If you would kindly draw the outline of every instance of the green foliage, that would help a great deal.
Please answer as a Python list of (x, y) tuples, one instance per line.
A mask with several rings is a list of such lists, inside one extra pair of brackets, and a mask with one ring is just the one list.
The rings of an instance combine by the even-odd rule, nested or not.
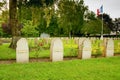
[(0, 0), (0, 10), (2, 10), (2, 9), (6, 3), (6, 0), (2, 0), (1, 2)]
[(114, 48), (115, 52), (114, 50), (115, 54), (119, 54), (120, 52), (120, 40), (114, 40)]
[(28, 0), (26, 4), (29, 6), (41, 7), (45, 6), (49, 6), (53, 4), (56, 0)]
[(96, 20), (95, 13), (92, 11), (87, 11), (85, 15), (85, 19), (90, 20)]
[[(102, 27), (101, 29), (102, 25), (102, 21), (99, 19), (93, 19), (95, 20), (90, 20), (85, 22), (81, 30), (82, 33), (86, 35), (87, 34), (95, 34), (93, 35), (97, 34), (101, 34)], [(103, 29), (104, 34), (108, 33), (109, 34), (110, 33), (110, 29), (105, 25), (104, 24)]]
[(102, 40), (92, 40), (92, 55), (96, 57), (101, 56), (102, 56), (103, 50), (103, 44), (102, 46), (103, 42)]
[(50, 34), (52, 36), (61, 36), (59, 35), (64, 33), (61, 33), (61, 28), (59, 28), (57, 21), (57, 15), (54, 14), (54, 16), (53, 14), (50, 22), (49, 27), (47, 27), (46, 32)]
[(67, 40), (63, 40), (64, 44), (64, 56), (66, 57), (70, 56), (68, 57), (72, 57), (77, 56), (78, 51), (77, 53), (78, 49), (78, 45), (74, 43), (74, 39), (71, 39)]
[(40, 14), (40, 16), (38, 24), (36, 28), (35, 28), (39, 33), (39, 37), (41, 33), (46, 32), (47, 28), (46, 30), (46, 20), (44, 18), (44, 11), (41, 11), (44, 9), (41, 9), (39, 16)]
[(7, 10), (3, 10), (5, 11), (2, 11), (1, 17), (2, 21), (6, 22), (7, 23), (8, 23), (9, 11)]
[(87, 22), (85, 22), (81, 30), (82, 33), (85, 34), (100, 34), (101, 32), (101, 26), (102, 26), (101, 22), (102, 24), (101, 20), (97, 19), (95, 20), (91, 20)]
[[(53, 3), (56, 1), (54, 0), (31, 0), (27, 1), (19, 1), (19, 7), (20, 5), (19, 10), (20, 17), (22, 17), (22, 14), (21, 16), (22, 11), (25, 11), (21, 9), (27, 7), (26, 10), (27, 8), (29, 12), (29, 10), (32, 12), (29, 13), (27, 13), (31, 15), (32, 22), (33, 20), (33, 25), (37, 25), (41, 24), (41, 20), (43, 23), (42, 19), (43, 21), (42, 17), (43, 18), (46, 20), (47, 26), (48, 27), (50, 23), (51, 15), (53, 12)], [(30, 17), (29, 15), (28, 17)]]
[[(95, 13), (91, 11), (88, 10), (88, 5), (87, 7), (84, 3), (84, 0), (59, 0), (61, 1), (54, 0), (17, 0), (17, 7), (18, 7), (17, 11), (18, 23), (26, 24), (27, 23), (23, 21), (27, 21), (27, 20), (32, 22), (33, 27), (36, 26), (36, 28), (37, 32), (34, 33), (35, 35), (31, 35), (33, 37), (37, 35), (35, 34), (38, 33), (37, 37), (38, 35), (39, 37), (41, 33), (44, 32), (48, 33), (53, 36), (72, 36), (70, 35), (77, 36), (75, 35), (80, 36), (83, 34), (100, 34), (101, 28), (100, 24), (101, 22), (101, 15), (97, 17), (100, 19), (96, 19)], [(105, 34), (110, 32), (110, 31), (114, 29), (112, 22), (112, 20), (109, 15), (105, 14), (104, 15), (104, 31), (103, 31)], [(8, 22), (8, 10), (4, 10), (6, 11), (2, 11), (2, 21)], [(2, 0), (4, 1), (0, 3), (0, 8), (4, 7), (6, 3), (6, 0)], [(55, 10), (55, 5), (56, 5), (58, 9)], [(87, 22), (86, 23), (86, 18), (89, 21)], [(30, 36), (30, 35), (26, 35), (27, 37)], [(110, 24), (105, 24), (108, 23)], [(98, 29), (93, 29), (96, 28)], [(117, 28), (116, 31), (118, 30)], [(23, 34), (24, 35), (27, 33)], [(12, 12), (14, 12), (13, 10)], [(29, 34), (28, 32), (27, 34)]]
[(25, 20), (32, 20), (32, 16), (31, 18), (32, 14), (32, 11), (29, 7), (23, 6), (22, 5), (20, 9), (18, 9), (18, 19), (22, 24), (24, 21)]
[(110, 16), (108, 14), (104, 13), (103, 15), (99, 15), (98, 18), (100, 18), (102, 20), (103, 17), (103, 21), (107, 28), (111, 30), (113, 30), (114, 26), (113, 25), (112, 18), (110, 18)]
[(3, 36), (2, 26), (1, 28), (0, 26), (0, 37)]
[(23, 35), (27, 37), (30, 36), (38, 36), (38, 32), (35, 30), (36, 26), (34, 25), (32, 25), (32, 21), (28, 21), (28, 20), (24, 22), (24, 27), (22, 29), (22, 34), (25, 34)]
[[(1, 73), (0, 78), (2, 80), (32, 80), (36, 79), (34, 80), (107, 80), (119, 80), (120, 74), (120, 67), (119, 61), (120, 63), (120, 57), (114, 57), (110, 58), (101, 58), (97, 59), (81, 60), (74, 60), (59, 62), (39, 62), (23, 64), (15, 64), (17, 63), (11, 64), (0, 64), (0, 75)], [(5, 76), (8, 75), (10, 76)]]
[(80, 31), (82, 24), (83, 26), (84, 18), (84, 14), (87, 9), (88, 8), (84, 5), (84, 1), (82, 0), (78, 1), (70, 0), (60, 0), (58, 5), (58, 9), (59, 8), (57, 12), (58, 12), (58, 17), (59, 15), (58, 19), (58, 23), (60, 27), (62, 27), (65, 32), (70, 35), (72, 32), (73, 34), (76, 33), (80, 32)]
[(28, 40), (30, 51), (30, 57), (36, 58), (43, 57), (49, 57), (50, 55), (49, 51), (50, 49), (50, 44), (48, 40), (48, 43), (45, 39), (42, 39), (38, 40), (34, 41), (36, 40)]

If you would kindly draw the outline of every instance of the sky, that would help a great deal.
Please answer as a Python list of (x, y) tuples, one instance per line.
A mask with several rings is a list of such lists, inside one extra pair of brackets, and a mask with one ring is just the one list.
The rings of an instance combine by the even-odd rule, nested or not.
[(103, 13), (106, 13), (110, 15), (110, 17), (114, 19), (115, 18), (120, 18), (120, 0), (84, 0), (85, 5), (86, 5), (90, 8), (88, 9), (96, 13), (97, 13), (97, 8), (98, 10), (101, 6), (102, 4), (103, 6)]

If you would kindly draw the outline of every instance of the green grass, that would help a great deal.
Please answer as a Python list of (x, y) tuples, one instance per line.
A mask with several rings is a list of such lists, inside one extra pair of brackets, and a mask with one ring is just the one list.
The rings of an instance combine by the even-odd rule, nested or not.
[(120, 40), (114, 40), (114, 46), (115, 54), (116, 54), (120, 53)]
[(97, 56), (102, 55), (103, 49), (103, 44), (102, 46), (103, 41), (101, 40), (95, 40), (93, 41), (92, 42), (92, 55), (93, 55)]
[(18, 63), (10, 64), (0, 64), (0, 80), (119, 80), (120, 78), (120, 57), (112, 57), (110, 58), (100, 58), (84, 60), (73, 60), (58, 62), (39, 62), (23, 64), (16, 64)]
[(16, 55), (16, 51), (10, 48), (8, 48), (9, 46), (9, 44), (5, 43), (7, 44), (4, 44), (0, 45), (0, 59), (15, 59)]
[(75, 44), (75, 43), (73, 39), (69, 39), (68, 41), (63, 40), (64, 51), (64, 55), (65, 57), (70, 56), (77, 56), (78, 52), (77, 53), (78, 49), (78, 44)]

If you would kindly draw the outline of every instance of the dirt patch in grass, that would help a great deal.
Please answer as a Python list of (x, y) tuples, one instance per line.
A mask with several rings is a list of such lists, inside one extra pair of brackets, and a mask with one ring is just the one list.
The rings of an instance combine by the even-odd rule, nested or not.
[[(31, 58), (30, 57), (29, 62), (53, 62), (49, 59), (51, 58)], [(0, 64), (9, 64), (16, 63), (16, 59), (10, 59), (6, 60), (2, 59), (0, 60)], [(79, 59), (76, 57), (64, 57), (63, 61), (72, 60)], [(98, 57), (92, 56), (92, 58), (102, 58), (104, 56), (100, 56)], [(120, 56), (120, 54), (114, 54), (114, 56)]]

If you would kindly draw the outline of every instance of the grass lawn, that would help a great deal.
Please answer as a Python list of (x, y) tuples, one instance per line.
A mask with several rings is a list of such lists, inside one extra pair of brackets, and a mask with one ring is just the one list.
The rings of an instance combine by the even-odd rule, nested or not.
[(39, 62), (23, 64), (16, 64), (18, 63), (10, 64), (0, 64), (0, 80), (119, 80), (120, 78), (120, 58), (118, 55), (117, 57), (105, 58), (97, 58), (85, 60), (73, 60), (58, 62)]
[(8, 48), (9, 46), (8, 42), (7, 44), (0, 45), (0, 59), (15, 59), (16, 55), (16, 51), (14, 49)]

